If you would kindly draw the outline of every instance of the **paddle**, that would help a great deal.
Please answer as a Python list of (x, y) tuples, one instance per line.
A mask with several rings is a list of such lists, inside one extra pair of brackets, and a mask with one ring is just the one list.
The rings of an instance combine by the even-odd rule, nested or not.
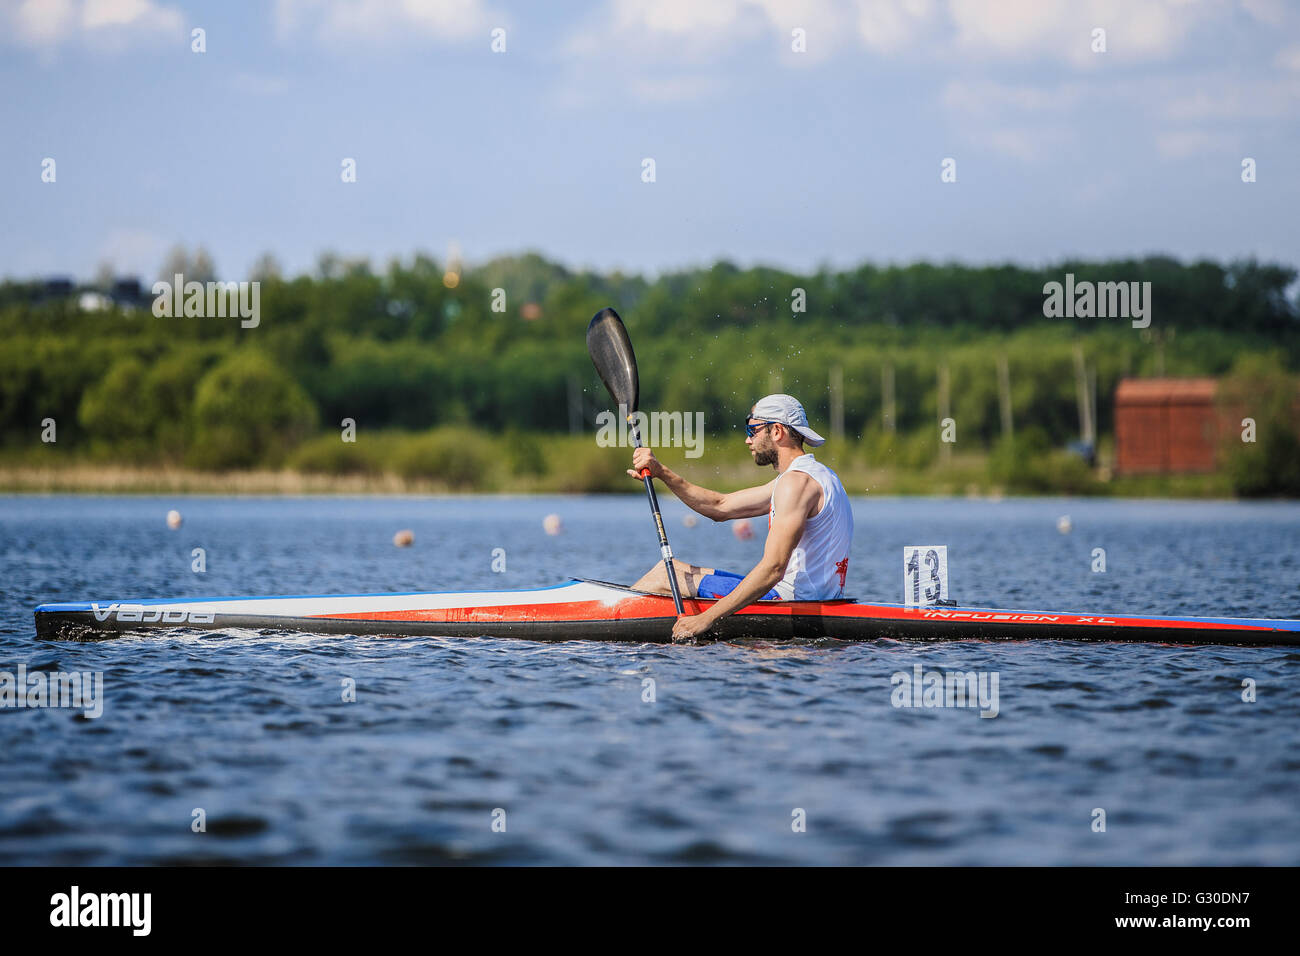
[[(639, 382), (635, 357), (628, 333), (621, 319), (614, 309), (607, 307), (598, 312), (590, 322), (586, 337), (589, 354), (615, 405), (626, 411), (635, 446), (643, 447), (635, 415), (639, 399)], [(668, 542), (649, 469), (642, 469), (641, 473), (656, 526), (662, 555), (672, 596), (677, 614), (685, 613), (674, 569), (672, 552)]]

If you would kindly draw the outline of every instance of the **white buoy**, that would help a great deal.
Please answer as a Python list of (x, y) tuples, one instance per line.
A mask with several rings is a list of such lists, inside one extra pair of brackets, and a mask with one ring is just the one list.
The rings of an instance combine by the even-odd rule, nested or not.
[(1062, 515), (1057, 520), (1056, 526), (1058, 531), (1062, 534), (1069, 534), (1072, 530), (1072, 521), (1070, 515)]
[(397, 547), (401, 548), (410, 547), (414, 541), (414, 536), (413, 531), (406, 529), (397, 531), (393, 538), (393, 544)]
[(733, 524), (733, 534), (739, 540), (748, 540), (754, 537), (754, 531), (749, 519), (745, 518), (737, 521)]
[(549, 535), (554, 536), (560, 534), (562, 530), (562, 522), (559, 515), (553, 513), (547, 515), (543, 520), (543, 529)]
[(181, 528), (183, 521), (182, 516), (178, 510), (173, 509), (168, 511), (166, 518), (167, 527), (174, 530)]

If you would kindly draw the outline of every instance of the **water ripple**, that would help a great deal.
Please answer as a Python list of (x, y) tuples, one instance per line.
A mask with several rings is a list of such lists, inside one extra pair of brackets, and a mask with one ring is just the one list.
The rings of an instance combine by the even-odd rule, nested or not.
[[(1299, 864), (1300, 852), (1297, 650), (1024, 642), (741, 642), (695, 647), (309, 635), (270, 631), (189, 632), (72, 645), (33, 641), (30, 614), (36, 600), (134, 594), (420, 590), (501, 586), (482, 557), (500, 542), (510, 549), (509, 587), (554, 584), (561, 552), (575, 574), (628, 580), (649, 563), (644, 554), (609, 553), (608, 544), (645, 538), (644, 501), (614, 499), (499, 499), (328, 501), (188, 500), (183, 532), (160, 527), (167, 503), (149, 499), (0, 499), (0, 540), (28, 542), (4, 551), (0, 669), (102, 670), (106, 697), (103, 717), (50, 709), (0, 709), (0, 864), (738, 864)], [(1294, 580), (1300, 509), (1293, 505), (990, 502), (859, 502), (855, 591), (893, 597), (900, 546), (919, 540), (946, 541), (964, 596), (1045, 606), (1296, 616), (1300, 593), (1267, 584)], [(895, 707), (892, 675), (924, 670), (998, 673), (998, 716), (981, 718), (979, 707)], [(678, 531), (674, 547), (740, 569), (754, 562), (762, 542), (737, 542), (721, 527)], [(540, 531), (540, 514), (565, 513), (565, 551)], [(208, 579), (196, 586), (187, 555), (200, 542), (210, 550)], [(1113, 573), (1094, 576), (1084, 558), (1094, 543), (1108, 548)], [(415, 527), (417, 549), (392, 549), (390, 527)], [(1069, 509), (1075, 537), (1062, 540), (1053, 523)], [(1015, 561), (1053, 573), (1023, 577)], [(1106, 812), (1106, 832), (1093, 830), (1094, 811)]]

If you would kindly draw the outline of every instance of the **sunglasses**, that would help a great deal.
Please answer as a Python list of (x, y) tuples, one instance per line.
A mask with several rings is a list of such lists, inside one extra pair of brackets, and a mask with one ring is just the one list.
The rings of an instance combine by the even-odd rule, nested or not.
[(760, 430), (775, 424), (785, 424), (780, 422), (767, 421), (750, 424), (747, 420), (743, 427), (747, 437), (752, 437)]

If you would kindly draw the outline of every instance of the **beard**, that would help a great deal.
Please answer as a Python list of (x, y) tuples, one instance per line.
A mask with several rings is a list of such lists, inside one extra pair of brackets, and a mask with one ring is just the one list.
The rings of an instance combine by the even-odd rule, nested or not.
[(769, 447), (767, 448), (754, 450), (754, 461), (757, 466), (769, 466), (777, 463), (777, 456), (775, 448)]

